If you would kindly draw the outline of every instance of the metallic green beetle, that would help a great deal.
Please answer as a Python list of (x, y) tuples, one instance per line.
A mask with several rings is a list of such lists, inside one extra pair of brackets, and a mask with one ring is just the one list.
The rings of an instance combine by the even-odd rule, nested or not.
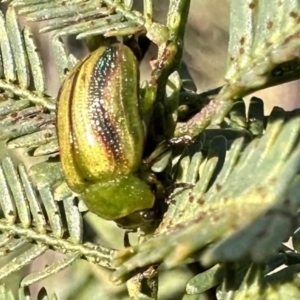
[(132, 227), (139, 226), (143, 221), (142, 213), (153, 207), (155, 198), (149, 186), (137, 176), (142, 160), (142, 156), (144, 148), (145, 136), (139, 105), (139, 67), (136, 58), (130, 49), (121, 43), (106, 47), (102, 47), (92, 53), (76, 66), (72, 72), (68, 75), (61, 88), (58, 99), (57, 122), (59, 144), (62, 167), (69, 187), (75, 192), (81, 194), (83, 199), (90, 211), (105, 219), (113, 220), (126, 227)]

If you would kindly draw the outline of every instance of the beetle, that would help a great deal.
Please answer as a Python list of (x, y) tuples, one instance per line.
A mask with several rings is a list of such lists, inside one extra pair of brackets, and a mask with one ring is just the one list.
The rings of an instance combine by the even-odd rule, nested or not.
[(102, 218), (115, 221), (123, 227), (137, 227), (144, 223), (144, 219), (154, 205), (155, 197), (150, 187), (140, 176), (140, 167), (144, 150), (145, 136), (139, 100), (139, 67), (137, 59), (129, 47), (123, 44), (119, 43), (108, 46), (102, 46), (76, 65), (66, 78), (58, 94), (57, 127), (61, 162), (67, 183), (72, 191), (80, 194), (90, 211)]

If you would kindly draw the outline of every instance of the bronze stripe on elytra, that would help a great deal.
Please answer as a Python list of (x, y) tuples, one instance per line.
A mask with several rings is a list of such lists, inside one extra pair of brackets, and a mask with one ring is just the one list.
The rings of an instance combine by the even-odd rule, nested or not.
[[(109, 114), (111, 110), (114, 110), (114, 107), (110, 108), (105, 106), (107, 105), (106, 97), (110, 97), (111, 92), (107, 88), (107, 80), (113, 80), (115, 68), (112, 68), (112, 64), (113, 60), (116, 60), (116, 52), (119, 49), (115, 47), (108, 47), (104, 52), (93, 70), (94, 77), (91, 80), (89, 95), (93, 95), (92, 101), (98, 101), (97, 105), (94, 106), (92, 113), (94, 120), (94, 124), (98, 124), (95, 128), (97, 134), (101, 139), (102, 143), (105, 148), (106, 152), (112, 159), (112, 160), (121, 161), (123, 157), (122, 149), (120, 148), (121, 142), (119, 134), (117, 130), (117, 123), (120, 120), (116, 120), (113, 115)], [(101, 99), (104, 100), (104, 104), (101, 104)], [(116, 67), (119, 62), (115, 62)], [(114, 105), (118, 105), (118, 103), (114, 103)]]
[(72, 84), (70, 89), (69, 98), (69, 104), (68, 119), (72, 137), (71, 148), (71, 154), (73, 158), (74, 167), (83, 180), (89, 181), (87, 180), (91, 179), (84, 175), (86, 174), (84, 173), (82, 169), (86, 168), (85, 167), (84, 165), (80, 166), (78, 164), (75, 146), (76, 140), (74, 140), (74, 132), (75, 126), (73, 121), (74, 121), (72, 116), (73, 108), (74, 92), (76, 88), (77, 84), (78, 77), (81, 70), (81, 68), (84, 63), (90, 56), (89, 54), (89, 56), (85, 58), (77, 69), (72, 75)]
[[(71, 133), (72, 137), (72, 141), (71, 146), (73, 151), (72, 152), (73, 158), (74, 158), (74, 154), (73, 156), (74, 151), (73, 130), (74, 128), (72, 120), (72, 114), (73, 98), (74, 91), (76, 87), (77, 79), (82, 66), (84, 62), (88, 59), (89, 59), (90, 55), (88, 55), (80, 64), (76, 69), (75, 71), (74, 68), (70, 77), (65, 80), (67, 80), (71, 81), (72, 85), (71, 84), (70, 91), (68, 101), (69, 105), (68, 114), (68, 118), (69, 126)], [(58, 98), (59, 100), (59, 96), (60, 96), (59, 94)], [(74, 159), (72, 160), (75, 161)]]

